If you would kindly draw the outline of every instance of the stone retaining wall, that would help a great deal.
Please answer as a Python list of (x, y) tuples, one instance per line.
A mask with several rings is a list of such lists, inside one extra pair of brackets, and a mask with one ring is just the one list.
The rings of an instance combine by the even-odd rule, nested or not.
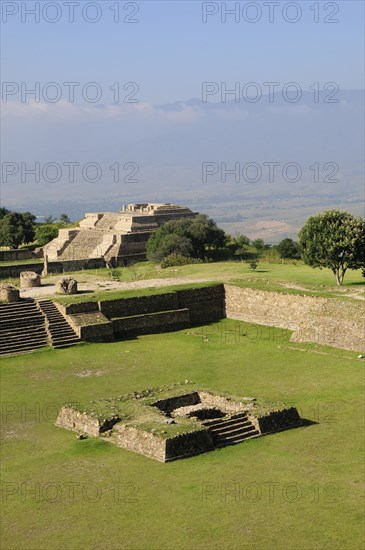
[(199, 404), (200, 400), (199, 393), (197, 391), (186, 394), (156, 401), (153, 405), (162, 411), (166, 414), (170, 414), (176, 408), (189, 406)]
[(0, 265), (0, 279), (13, 278), (17, 278), (22, 271), (32, 271), (40, 275), (41, 275), (44, 265), (42, 261), (38, 263), (21, 264), (15, 265)]
[[(97, 258), (93, 259), (78, 260), (66, 261), (54, 261), (48, 262), (48, 274), (54, 274), (77, 271), (84, 269), (96, 269), (105, 267), (105, 260), (101, 258)], [(15, 278), (19, 276), (21, 271), (32, 271), (38, 274), (42, 273), (44, 266), (43, 262), (34, 263), (13, 265), (0, 265), (0, 279), (9, 278)]]
[(8, 262), (9, 261), (22, 261), (30, 259), (34, 259), (35, 255), (35, 253), (29, 250), (24, 250), (12, 249), (14, 250), (10, 250), (0, 251), (0, 261)]
[(166, 293), (154, 295), (112, 300), (108, 300), (100, 302), (99, 310), (109, 318), (125, 317), (139, 315), (150, 313), (180, 309), (178, 299), (176, 293)]
[(116, 424), (113, 429), (113, 437), (111, 441), (118, 446), (144, 455), (156, 459), (165, 463), (165, 456), (166, 440), (153, 434), (134, 427), (121, 424)]
[(79, 302), (81, 303), (67, 304), (69, 305), (60, 304), (60, 306), (64, 308), (65, 314), (69, 315), (85, 313), (94, 312), (99, 311), (99, 303), (97, 302)]
[(88, 416), (70, 407), (65, 406), (61, 408), (56, 423), (58, 426), (72, 430), (76, 432), (84, 433), (95, 437), (99, 436), (99, 432), (100, 426), (99, 421)]
[(83, 341), (90, 342), (109, 342), (114, 340), (114, 335), (112, 322), (107, 319), (100, 311), (83, 314), (68, 315), (67, 319), (77, 334)]
[(253, 408), (253, 405), (249, 403), (246, 404), (229, 399), (222, 396), (203, 391), (195, 391), (190, 393), (157, 401), (152, 405), (158, 408), (166, 414), (171, 414), (176, 409), (183, 407), (188, 407), (200, 404), (205, 407), (209, 407), (218, 409), (228, 414), (243, 412), (247, 411)]
[[(84, 333), (89, 341), (103, 341), (104, 329), (107, 330), (106, 337), (109, 341), (109, 330), (98, 326), (93, 320), (94, 313), (99, 312), (112, 321), (114, 333), (119, 336), (125, 336), (179, 330), (198, 324), (214, 322), (224, 317), (224, 288), (222, 284), (214, 286), (182, 290), (147, 296), (141, 296), (96, 302), (84, 302), (60, 306), (65, 315), (70, 316), (70, 324), (76, 325), (79, 334), (83, 320), (88, 327)], [(94, 334), (97, 340), (92, 340)], [(92, 324), (95, 328), (90, 328)]]
[(145, 314), (137, 316), (126, 317), (118, 319), (113, 319), (112, 324), (114, 333), (116, 336), (123, 337), (133, 335), (139, 335), (181, 330), (190, 326), (190, 318), (188, 309), (178, 309), (180, 310), (169, 311), (165, 311), (149, 314)]
[(182, 434), (166, 439), (165, 458), (165, 462), (167, 462), (178, 459), (192, 456), (212, 450), (214, 447), (212, 435), (207, 429), (204, 429)]
[(190, 312), (191, 325), (199, 325), (218, 321), (225, 317), (225, 296), (224, 285), (220, 284), (217, 285), (200, 288), (181, 290), (176, 291), (179, 308), (188, 308)]
[(229, 285), (225, 285), (226, 309), (226, 314), (228, 318), (240, 320), (247, 322), (278, 327), (294, 331), (291, 341), (304, 342), (313, 342), (323, 345), (328, 345), (356, 351), (361, 351), (365, 349), (365, 302), (358, 303), (331, 298), (324, 298), (256, 290)]
[(129, 450), (136, 452), (163, 462), (167, 462), (178, 459), (192, 456), (212, 450), (214, 447), (211, 433), (206, 429), (198, 430), (178, 435), (165, 439), (133, 426), (118, 424), (113, 427), (113, 435), (110, 441), (120, 447)]
[(221, 396), (202, 391), (199, 391), (199, 396), (202, 404), (208, 407), (214, 407), (226, 413), (230, 413), (230, 414), (248, 411), (253, 407), (251, 404), (246, 404), (231, 400)]
[(261, 434), (273, 433), (302, 425), (302, 421), (296, 408), (292, 407), (288, 409), (284, 409), (280, 411), (274, 411), (265, 416), (260, 417), (257, 419), (260, 432)]

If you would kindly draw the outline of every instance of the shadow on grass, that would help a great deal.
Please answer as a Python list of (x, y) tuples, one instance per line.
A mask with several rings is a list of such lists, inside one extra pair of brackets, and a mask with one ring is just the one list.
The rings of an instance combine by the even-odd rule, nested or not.
[(314, 425), (318, 425), (320, 423), (309, 419), (303, 418), (302, 419), (302, 425), (298, 427), (306, 427)]

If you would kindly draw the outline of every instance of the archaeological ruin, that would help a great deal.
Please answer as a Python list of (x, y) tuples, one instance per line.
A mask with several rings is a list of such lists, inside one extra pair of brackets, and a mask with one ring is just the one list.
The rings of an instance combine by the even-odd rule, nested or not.
[(119, 212), (109, 212), (87, 213), (78, 228), (66, 229), (60, 229), (58, 237), (44, 247), (44, 252), (50, 260), (70, 261), (90, 259), (103, 259), (108, 266), (124, 265), (127, 260), (141, 260), (145, 259), (147, 241), (152, 232), (168, 221), (195, 216), (196, 214), (186, 207), (170, 204), (162, 204), (145, 203), (141, 204), (129, 204)]
[(192, 456), (224, 447), (241, 443), (260, 436), (302, 426), (302, 421), (296, 407), (287, 407), (283, 404), (262, 404), (252, 397), (236, 397), (220, 395), (214, 392), (200, 389), (188, 380), (159, 388), (154, 388), (94, 401), (78, 405), (66, 405), (61, 409), (55, 425), (77, 432), (79, 440), (88, 437), (103, 437), (106, 441), (123, 448), (163, 462), (167, 462)]

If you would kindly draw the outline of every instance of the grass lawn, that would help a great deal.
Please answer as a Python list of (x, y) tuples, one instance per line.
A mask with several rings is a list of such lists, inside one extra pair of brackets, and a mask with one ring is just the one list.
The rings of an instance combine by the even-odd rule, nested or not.
[[(85, 344), (65, 350), (46, 349), (36, 353), (1, 360), (1, 383), (3, 405), (2, 546), (3, 550), (156, 549), (301, 549), (359, 550), (363, 548), (363, 399), (364, 363), (352, 352), (314, 345), (290, 343), (287, 331), (225, 320), (214, 325), (108, 344)], [(254, 396), (261, 400), (296, 405), (301, 415), (314, 423), (301, 428), (280, 433), (184, 460), (163, 464), (96, 439), (77, 440), (74, 433), (54, 426), (59, 408), (65, 402), (80, 402), (185, 380), (240, 396)], [(186, 266), (193, 270), (201, 266)]]

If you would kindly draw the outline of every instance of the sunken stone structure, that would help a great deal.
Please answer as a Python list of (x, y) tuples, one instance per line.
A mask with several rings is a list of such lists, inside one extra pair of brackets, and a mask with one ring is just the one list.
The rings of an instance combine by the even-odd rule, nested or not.
[(283, 406), (263, 407), (253, 398), (234, 398), (199, 389), (189, 381), (162, 388), (154, 388), (119, 396), (102, 399), (78, 406), (72, 405), (62, 407), (56, 422), (58, 426), (78, 432), (78, 438), (103, 436), (109, 442), (128, 450), (165, 462), (192, 456), (227, 446), (240, 443), (259, 436), (302, 426), (302, 421), (296, 408)]
[(45, 246), (44, 250), (49, 260), (73, 261), (87, 259), (104, 259), (107, 265), (113, 266), (122, 264), (129, 260), (138, 260), (145, 259), (147, 241), (152, 232), (168, 221), (195, 216), (196, 214), (186, 207), (169, 204), (157, 204), (146, 203), (142, 204), (129, 204), (120, 212), (115, 213), (109, 212), (87, 213), (84, 218), (79, 224), (79, 228), (65, 229), (60, 229), (58, 237)]

